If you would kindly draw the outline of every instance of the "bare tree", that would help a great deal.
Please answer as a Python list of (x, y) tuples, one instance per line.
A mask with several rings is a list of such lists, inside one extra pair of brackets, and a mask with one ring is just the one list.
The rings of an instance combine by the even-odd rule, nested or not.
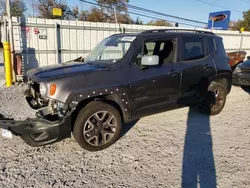
[(53, 8), (58, 8), (62, 9), (62, 16), (59, 18), (64, 19), (75, 19), (74, 14), (70, 7), (68, 5), (66, 1), (50, 0), (38, 0), (36, 4), (36, 5), (38, 11), (39, 17), (51, 19), (56, 18), (58, 18), (58, 16), (54, 16), (52, 13)]
[(148, 25), (161, 26), (172, 27), (174, 26), (170, 23), (164, 20), (151, 20), (151, 21), (146, 24)]
[[(24, 13), (27, 9), (24, 1), (22, 0), (10, 0), (11, 7), (10, 5), (11, 15), (14, 16), (18, 16), (16, 17), (24, 16)], [(0, 16), (1, 14), (5, 15), (7, 14), (6, 11), (6, 0), (0, 0)]]

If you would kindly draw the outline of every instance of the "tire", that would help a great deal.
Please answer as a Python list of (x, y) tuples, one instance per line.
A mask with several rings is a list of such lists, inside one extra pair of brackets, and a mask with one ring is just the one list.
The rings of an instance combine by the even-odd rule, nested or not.
[(118, 110), (112, 106), (103, 102), (96, 101), (90, 103), (80, 111), (76, 119), (73, 130), (73, 135), (77, 143), (84, 149), (90, 151), (97, 151), (102, 150), (110, 146), (118, 140), (121, 134), (122, 126), (121, 116)]
[(201, 113), (203, 113), (209, 115), (216, 115), (220, 113), (223, 109), (225, 105), (226, 101), (227, 93), (226, 87), (221, 83), (217, 82), (213, 82), (209, 85), (208, 90), (204, 98), (204, 99), (199, 108)]

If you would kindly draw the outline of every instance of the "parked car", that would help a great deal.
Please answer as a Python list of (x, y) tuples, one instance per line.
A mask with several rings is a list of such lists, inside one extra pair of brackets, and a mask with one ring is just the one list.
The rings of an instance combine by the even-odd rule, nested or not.
[(246, 60), (248, 61), (245, 61), (236, 66), (236, 67), (233, 73), (233, 83), (234, 85), (245, 86), (250, 86), (250, 60)]
[(245, 60), (245, 57), (247, 53), (244, 51), (234, 51), (236, 52), (231, 52), (227, 53), (228, 56), (230, 60), (229, 59), (229, 64), (232, 70), (233, 71), (234, 71), (237, 65), (241, 63)]
[(23, 121), (4, 120), (0, 121), (0, 127), (6, 129), (16, 135), (20, 135), (25, 142), (32, 146), (40, 146), (57, 142), (71, 136), (71, 131), (77, 143), (83, 148), (90, 151), (101, 150), (110, 146), (120, 137), (122, 126), (126, 123), (150, 115), (187, 106), (198, 105), (201, 112), (211, 115), (218, 115), (224, 107), (227, 95), (231, 91), (232, 74), (221, 37), (209, 32), (193, 30), (185, 30), (167, 29), (165, 30), (151, 30), (136, 34), (116, 34), (105, 39), (85, 58), (79, 58), (71, 62), (57, 65), (36, 68), (27, 73), (28, 81), (30, 88), (27, 93), (27, 101), (31, 108), (37, 110), (37, 118)]

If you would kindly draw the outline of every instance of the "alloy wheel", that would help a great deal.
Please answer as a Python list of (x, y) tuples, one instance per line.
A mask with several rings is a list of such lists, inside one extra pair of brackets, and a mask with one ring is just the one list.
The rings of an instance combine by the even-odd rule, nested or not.
[(90, 116), (86, 122), (83, 129), (83, 134), (85, 139), (90, 145), (95, 146), (101, 146), (109, 142), (113, 137), (116, 131), (117, 127), (117, 121), (115, 117), (111, 112), (105, 111), (98, 111)]

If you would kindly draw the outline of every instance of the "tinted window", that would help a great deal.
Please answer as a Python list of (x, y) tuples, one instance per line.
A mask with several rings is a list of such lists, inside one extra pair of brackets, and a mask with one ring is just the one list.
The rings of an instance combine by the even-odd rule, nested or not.
[(214, 38), (207, 38), (208, 43), (209, 51), (210, 54), (216, 51), (215, 43)]
[(200, 59), (205, 57), (205, 40), (204, 38), (200, 38), (184, 37), (183, 40), (184, 49), (183, 50), (184, 55), (183, 59), (184, 61), (191, 60), (195, 60)]
[(226, 50), (225, 52), (224, 45), (222, 39), (223, 38), (217, 37), (215, 38), (216, 44), (216, 49), (218, 53), (222, 55), (222, 54), (225, 55), (226, 55)]

